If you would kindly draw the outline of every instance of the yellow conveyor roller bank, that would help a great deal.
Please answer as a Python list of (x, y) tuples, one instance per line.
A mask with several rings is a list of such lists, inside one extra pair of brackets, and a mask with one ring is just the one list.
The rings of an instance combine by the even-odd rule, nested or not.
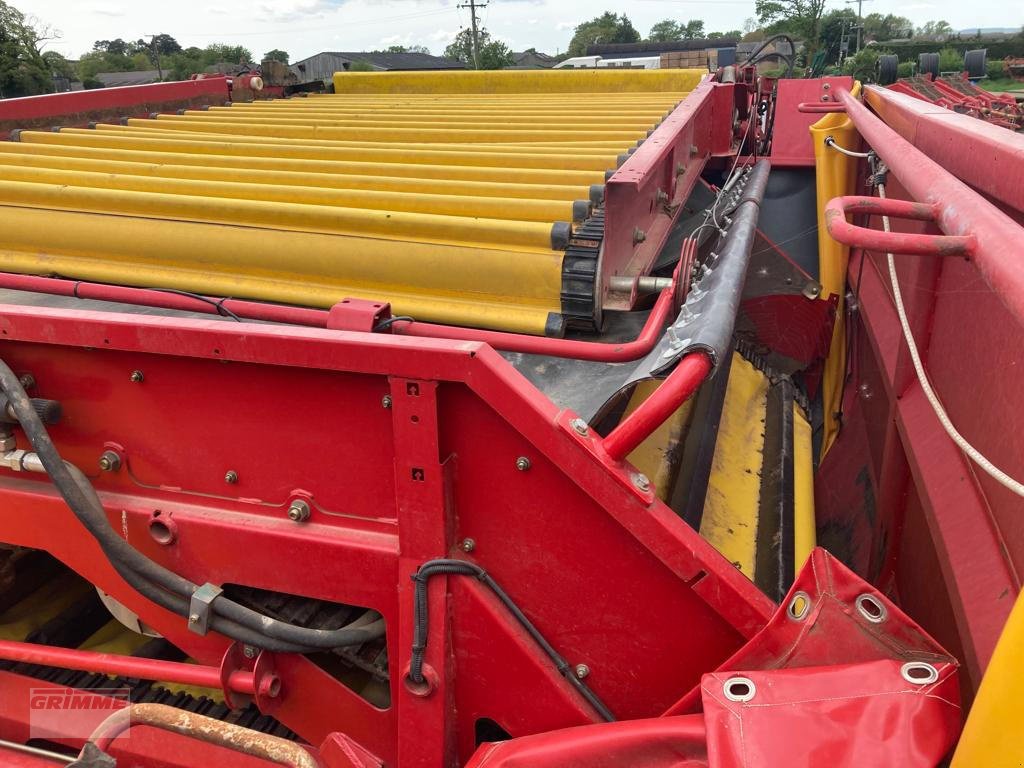
[(325, 307), (350, 296), (390, 301), (395, 312), (423, 320), (539, 334), (557, 332), (562, 326), (563, 260), (574, 230), (602, 203), (604, 180), (700, 81), (700, 71), (558, 71), (537, 72), (337, 73), (334, 94), (229, 105), (54, 131), (17, 130), (0, 148), (0, 269)]

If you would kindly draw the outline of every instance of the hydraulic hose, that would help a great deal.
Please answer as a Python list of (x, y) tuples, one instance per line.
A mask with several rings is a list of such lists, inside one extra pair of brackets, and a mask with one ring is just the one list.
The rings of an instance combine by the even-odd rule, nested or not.
[[(75, 515), (94, 538), (119, 574), (144, 596), (182, 616), (189, 616), (189, 602), (198, 585), (149, 559), (116, 534), (110, 525), (99, 499), (88, 480), (76, 467), (73, 471), (60, 455), (18, 378), (6, 363), (0, 360), (0, 386), (31, 445), (61, 496)], [(211, 603), (211, 628), (236, 640), (271, 650), (303, 652), (319, 649), (325, 650), (361, 644), (383, 636), (385, 628), (383, 619), (357, 628), (346, 627), (330, 630), (299, 627), (261, 614), (223, 596), (218, 596)]]

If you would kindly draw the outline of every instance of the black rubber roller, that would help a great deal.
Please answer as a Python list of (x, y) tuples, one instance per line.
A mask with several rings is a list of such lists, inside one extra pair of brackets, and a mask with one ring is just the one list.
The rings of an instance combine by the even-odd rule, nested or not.
[(603, 184), (592, 184), (589, 189), (589, 198), (593, 205), (600, 205), (604, 203), (605, 187)]
[(553, 250), (565, 250), (568, 246), (572, 233), (572, 228), (570, 224), (566, 222), (555, 222), (552, 227), (551, 234), (551, 246)]
[(894, 55), (880, 55), (877, 61), (876, 68), (876, 77), (879, 84), (885, 86), (895, 83), (898, 78), (898, 56)]
[(620, 167), (630, 158), (630, 153), (625, 153), (617, 155), (617, 163), (616, 168)]
[(936, 51), (931, 53), (920, 53), (918, 59), (918, 68), (921, 75), (931, 74), (934, 79), (939, 77), (939, 55)]
[(573, 223), (579, 223), (587, 219), (592, 211), (592, 203), (588, 200), (575, 200), (572, 207), (573, 215)]
[(22, 132), (25, 129), (17, 128), (11, 130), (9, 135), (10, 141), (15, 142), (19, 142), (21, 141), (20, 137)]

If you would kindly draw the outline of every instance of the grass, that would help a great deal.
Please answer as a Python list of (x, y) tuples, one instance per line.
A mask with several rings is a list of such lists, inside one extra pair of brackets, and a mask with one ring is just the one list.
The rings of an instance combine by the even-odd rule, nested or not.
[(1016, 91), (1024, 91), (1024, 81), (1007, 78), (1002, 78), (998, 79), (985, 79), (978, 81), (977, 85), (983, 89), (989, 91), (1001, 91), (1005, 92)]

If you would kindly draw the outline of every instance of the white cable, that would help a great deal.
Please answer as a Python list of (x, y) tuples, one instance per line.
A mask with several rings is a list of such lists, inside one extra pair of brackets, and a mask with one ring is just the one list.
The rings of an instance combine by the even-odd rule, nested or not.
[[(904, 337), (908, 347), (916, 374), (926, 397), (944, 429), (957, 446), (965, 453), (985, 472), (999, 483), (1017, 495), (1024, 497), (1024, 485), (1011, 477), (992, 463), (965, 439), (954, 426), (929, 381), (920, 358), (919, 352), (911, 331), (897, 277), (894, 255), (890, 251), (887, 255), (889, 273), (893, 291), (894, 301)], [(882, 215), (884, 231), (890, 232), (890, 224), (888, 216)], [(886, 196), (884, 184), (878, 184), (879, 195), (883, 200)]]
[(868, 158), (872, 156), (872, 152), (858, 152), (847, 149), (839, 145), (832, 136), (826, 136), (824, 143), (827, 146), (847, 156), (855, 158)]

